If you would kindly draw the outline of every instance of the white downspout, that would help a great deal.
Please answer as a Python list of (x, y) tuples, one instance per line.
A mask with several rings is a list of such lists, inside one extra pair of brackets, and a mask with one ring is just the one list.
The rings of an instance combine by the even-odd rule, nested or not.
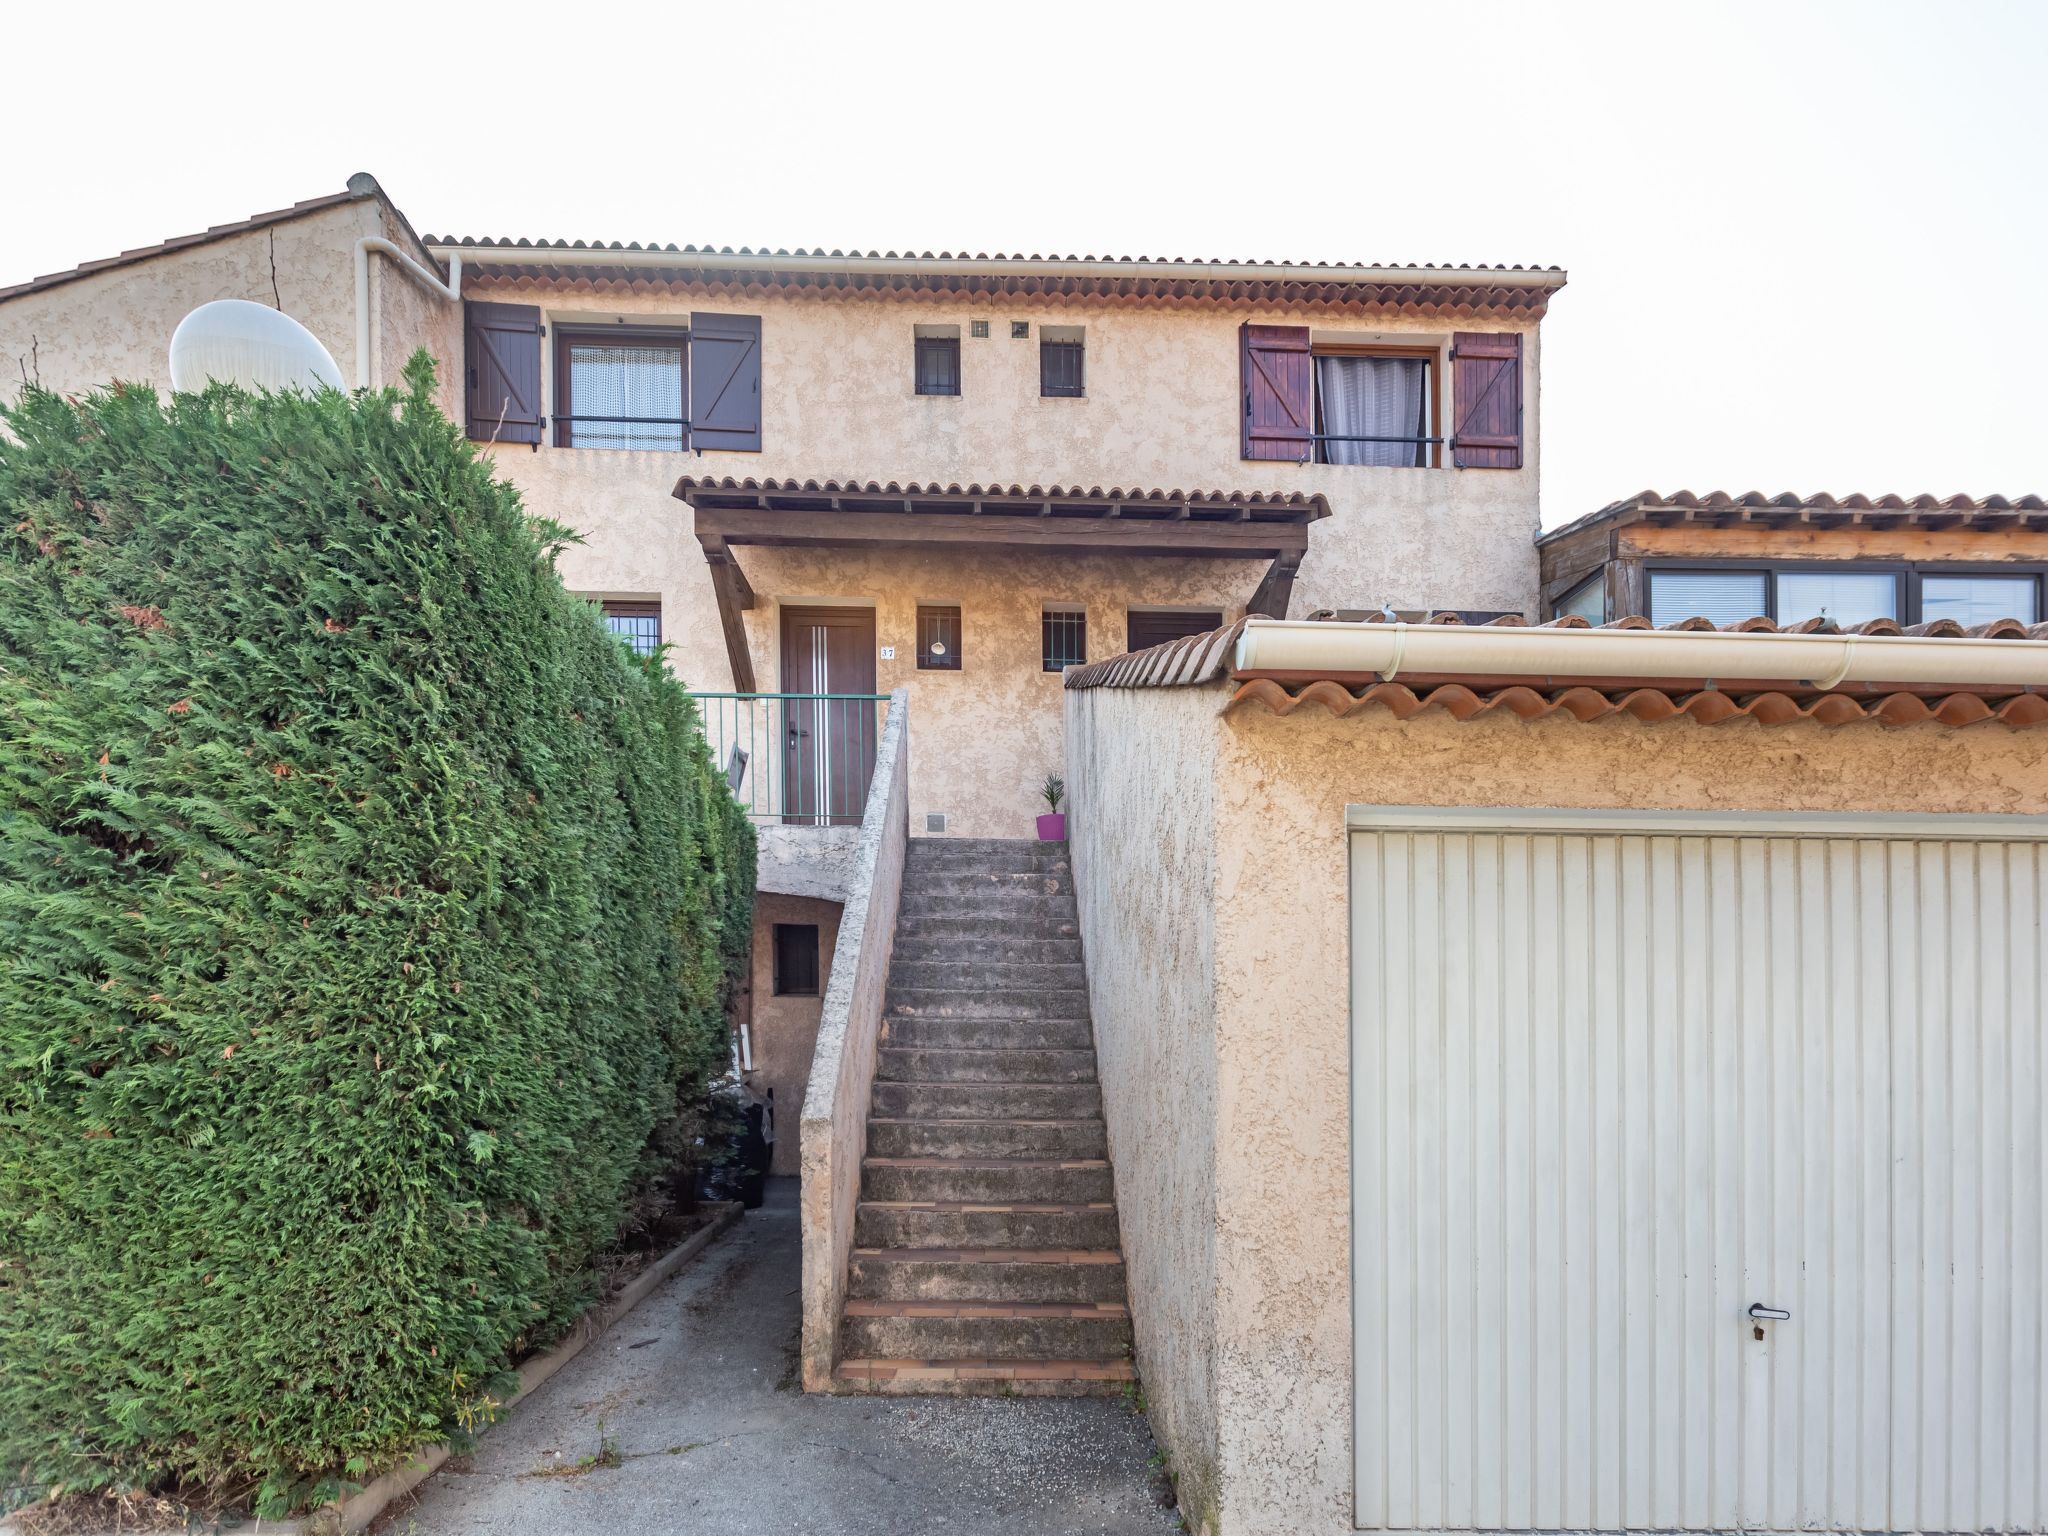
[(406, 275), (429, 292), (449, 302), (459, 302), (462, 270), (461, 255), (452, 251), (448, 256), (449, 277), (445, 283), (432, 271), (416, 261), (392, 241), (379, 237), (364, 237), (357, 242), (354, 254), (357, 388), (366, 389), (374, 386), (371, 348), (370, 257), (373, 252), (383, 255), (395, 262)]

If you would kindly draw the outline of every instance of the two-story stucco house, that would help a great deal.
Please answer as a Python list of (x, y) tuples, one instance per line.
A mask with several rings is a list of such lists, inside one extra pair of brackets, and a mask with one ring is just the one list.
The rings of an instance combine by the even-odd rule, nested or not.
[[(810, 1391), (1070, 1393), (1143, 1389), (1189, 1525), (1206, 1536), (1523, 1531), (2042, 1531), (2048, 1518), (2048, 544), (2048, 503), (2000, 498), (1638, 496), (1538, 538), (1540, 326), (1561, 271), (744, 250), (419, 237), (370, 178), (332, 196), (0, 291), (0, 358), (59, 389), (164, 377), (165, 345), (183, 313), (222, 297), (274, 303), (309, 326), (358, 384), (389, 383), (416, 346), (437, 358), (446, 405), (540, 513), (581, 533), (560, 569), (634, 645), (667, 645), (763, 834), (753, 1007), (738, 1050), (785, 1110), (777, 1166), (803, 1173), (803, 1382)], [(1025, 842), (1049, 772), (1070, 787), (1072, 840)]]
[(672, 667), (704, 698), (707, 726), (759, 814), (804, 831), (767, 844), (751, 1056), (784, 1107), (801, 1097), (837, 922), (838, 866), (865, 802), (885, 694), (908, 690), (915, 832), (968, 838), (1029, 836), (1043, 778), (1062, 767), (1060, 675), (1065, 668), (1258, 614), (1353, 608), (1527, 613), (1537, 602), (1539, 323), (1566, 275), (1553, 269), (1355, 267), (1255, 262), (731, 250), (420, 235), (369, 175), (333, 194), (0, 290), (0, 350), (9, 374), (70, 391), (117, 379), (165, 384), (169, 334), (192, 307), (226, 297), (274, 304), (309, 327), (358, 386), (392, 384), (415, 347), (434, 354), (447, 406), (541, 514), (580, 533), (559, 567), (640, 648), (668, 645)]

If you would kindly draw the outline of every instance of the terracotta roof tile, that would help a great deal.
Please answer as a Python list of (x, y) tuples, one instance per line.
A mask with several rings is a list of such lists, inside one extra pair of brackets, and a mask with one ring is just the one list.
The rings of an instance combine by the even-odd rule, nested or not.
[(1593, 527), (1644, 522), (1659, 524), (1688, 523), (1834, 527), (1955, 526), (1987, 529), (2048, 528), (2048, 500), (2037, 494), (1986, 497), (1851, 493), (1847, 495), (1743, 492), (1738, 494), (1716, 491), (1700, 494), (1682, 490), (1670, 494), (1646, 490), (1538, 535), (1537, 544), (1547, 544)]
[(1121, 508), (1157, 507), (1163, 512), (1184, 506), (1197, 513), (1208, 510), (1249, 515), (1284, 514), (1289, 521), (1315, 521), (1330, 516), (1329, 501), (1320, 493), (1240, 491), (1124, 486), (1045, 485), (995, 481), (950, 482), (886, 481), (829, 478), (684, 476), (677, 481), (672, 494), (692, 504), (722, 497), (829, 498), (871, 498), (879, 500), (974, 500), (1111, 505)]
[[(1808, 720), (1827, 726), (1870, 722), (1896, 727), (1930, 721), (1949, 726), (1995, 723), (2018, 729), (2048, 724), (2048, 695), (2023, 691), (2002, 699), (1968, 691), (1910, 690), (1863, 685), (1826, 692), (1692, 688), (1490, 685), (1434, 680), (1415, 686), (1398, 681), (1356, 686), (1330, 679), (1288, 683), (1234, 674), (1235, 649), (1246, 619), (1230, 626), (1071, 669), (1063, 679), (1066, 688), (1153, 688), (1236, 682), (1227, 706), (1258, 705), (1285, 716), (1308, 704), (1318, 704), (1343, 717), (1381, 707), (1404, 719), (1434, 708), (1462, 721), (1500, 712), (1527, 720), (1562, 714), (1583, 722), (1625, 714), (1648, 724), (1684, 717), (1704, 725), (1743, 719), (1774, 726)], [(2048, 623), (2026, 625), (2007, 619), (1965, 630), (1949, 620), (1904, 629), (1885, 619), (1856, 627), (1848, 633), (2048, 642)], [(1731, 633), (1845, 633), (1830, 620), (1813, 620), (1781, 629), (1768, 619), (1757, 618), (1717, 627)], [(1585, 620), (1572, 615), (1536, 628), (1589, 628)], [(1649, 621), (1636, 616), (1601, 627), (1651, 630)], [(1684, 630), (1715, 630), (1713, 623), (1699, 618), (1663, 627)], [(1525, 628), (1521, 619), (1508, 616), (1484, 627)]]
[(1929, 699), (1906, 693), (1887, 693), (1868, 700), (1834, 692), (1800, 700), (1780, 692), (1744, 693), (1713, 691), (1678, 693), (1650, 688), (1608, 691), (1584, 686), (1548, 689), (1519, 686), (1480, 691), (1452, 682), (1416, 690), (1398, 682), (1381, 682), (1357, 690), (1329, 680), (1288, 687), (1268, 678), (1242, 681), (1228, 705), (1257, 705), (1283, 716), (1314, 704), (1343, 717), (1378, 708), (1404, 720), (1429, 710), (1441, 710), (1461, 722), (1500, 712), (1526, 721), (1563, 714), (1582, 723), (1624, 714), (1649, 724), (1685, 717), (1705, 726), (1743, 719), (1770, 726), (1809, 721), (1825, 726), (1870, 723), (1895, 727), (1931, 721), (1954, 727), (1993, 723), (2017, 729), (2048, 725), (2048, 698), (2027, 693), (1995, 703), (1965, 692)]
[[(1478, 315), (1538, 319), (1568, 275), (1557, 267), (1426, 264), (1409, 266), (1184, 258), (739, 248), (647, 243), (429, 236), (429, 244), (463, 251), (466, 280), (484, 288), (533, 282), (586, 295), (673, 288), (724, 295), (775, 293), (829, 297), (921, 299), (949, 294), (1040, 299), (1108, 298), (1166, 304), (1234, 305), (1297, 304), (1392, 310), (1451, 319)], [(674, 254), (674, 268), (606, 262), (607, 253)], [(557, 254), (563, 259), (546, 263), (490, 261), (493, 250)], [(937, 270), (971, 261), (997, 269), (974, 272)], [(885, 270), (851, 270), (855, 264), (891, 263)], [(776, 268), (777, 261), (809, 262), (807, 269)]]

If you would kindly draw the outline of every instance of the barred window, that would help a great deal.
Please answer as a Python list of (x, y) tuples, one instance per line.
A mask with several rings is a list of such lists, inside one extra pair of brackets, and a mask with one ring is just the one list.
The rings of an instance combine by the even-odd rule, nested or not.
[(1042, 619), (1042, 670), (1049, 672), (1058, 672), (1069, 666), (1081, 665), (1086, 663), (1086, 616), (1083, 610), (1045, 609)]
[(956, 606), (921, 606), (917, 610), (917, 667), (922, 670), (959, 670), (961, 666), (961, 609)]
[(661, 644), (660, 606), (659, 602), (605, 600), (601, 605), (607, 630), (626, 640), (638, 655), (652, 656)]

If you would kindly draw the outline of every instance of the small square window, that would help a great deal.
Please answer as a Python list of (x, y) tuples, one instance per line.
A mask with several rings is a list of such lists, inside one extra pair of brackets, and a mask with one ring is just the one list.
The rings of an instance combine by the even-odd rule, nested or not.
[(1060, 673), (1065, 667), (1086, 664), (1086, 616), (1084, 611), (1047, 609), (1042, 614), (1042, 671)]
[(773, 924), (772, 989), (774, 995), (793, 996), (815, 996), (819, 994), (819, 930), (816, 924)]
[(1010, 333), (1012, 339), (1028, 339), (1030, 332), (1030, 323), (1026, 321), (1011, 321)]
[(918, 395), (939, 396), (957, 396), (961, 393), (960, 340), (956, 335), (948, 337), (918, 336), (915, 341), (915, 390)]
[(636, 653), (643, 656), (652, 656), (661, 644), (661, 610), (659, 602), (604, 600), (601, 605), (606, 627), (609, 632), (627, 641)]
[(1084, 394), (1084, 373), (1085, 355), (1082, 327), (1045, 326), (1040, 331), (1041, 397), (1081, 398)]
[(961, 670), (961, 609), (956, 606), (919, 606), (917, 610), (917, 667), (922, 670)]
[(970, 336), (977, 339), (987, 339), (990, 334), (990, 322), (985, 319), (978, 319), (970, 322)]

